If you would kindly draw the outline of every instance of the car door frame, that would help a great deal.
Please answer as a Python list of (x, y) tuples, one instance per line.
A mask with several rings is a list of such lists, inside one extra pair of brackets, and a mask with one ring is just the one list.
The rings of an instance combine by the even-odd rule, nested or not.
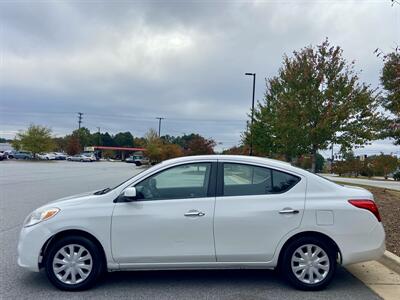
[[(120, 190), (118, 197), (114, 201), (115, 205), (120, 205), (119, 202), (123, 202), (121, 196), (126, 188), (136, 185), (146, 179), (172, 168), (184, 165), (198, 164), (203, 163), (210, 163), (211, 167), (210, 175), (209, 177), (207, 194), (206, 198), (212, 198), (212, 214), (210, 217), (212, 221), (212, 230), (210, 233), (213, 242), (212, 244), (214, 261), (208, 262), (201, 262), (197, 263), (198, 266), (215, 264), (216, 259), (215, 252), (215, 243), (213, 227), (214, 225), (214, 218), (215, 206), (218, 162), (216, 158), (214, 159), (201, 159), (181, 162), (173, 164), (169, 164), (162, 168), (158, 168), (152, 172), (144, 174), (143, 176), (139, 176), (136, 180), (127, 182)], [(118, 263), (120, 269), (125, 269), (129, 270), (134, 269), (159, 269), (172, 268), (170, 269), (191, 267), (191, 263), (174, 262), (168, 263), (150, 263), (148, 262)], [(163, 201), (178, 200), (176, 201), (187, 199), (185, 198), (181, 198), (179, 199), (163, 199), (151, 200), (154, 201)], [(138, 202), (144, 202), (147, 200), (134, 200)], [(111, 250), (113, 241), (113, 240), (111, 235)], [(114, 207), (112, 216), (114, 216)], [(112, 236), (112, 227), (110, 233)], [(115, 262), (115, 258), (113, 254), (113, 258)]]
[[(274, 170), (292, 175), (300, 178), (299, 182), (294, 185), (301, 183), (304, 187), (304, 199), (300, 209), (298, 215), (300, 219), (297, 226), (288, 232), (279, 239), (275, 246), (275, 250), (272, 256), (268, 259), (260, 261), (250, 261), (252, 262), (244, 261), (218, 261), (217, 245), (218, 241), (217, 242), (218, 236), (215, 236), (215, 224), (214, 227), (215, 249), (216, 253), (217, 263), (224, 264), (237, 265), (237, 264), (249, 266), (262, 266), (267, 267), (272, 266), (279, 248), (280, 242), (294, 231), (300, 228), (305, 209), (306, 195), (307, 180), (305, 176), (292, 170), (287, 170), (278, 166), (266, 164), (255, 162), (249, 162), (241, 160), (227, 158), (225, 159), (223, 158), (218, 160), (217, 175), (217, 179), (216, 200), (215, 209), (217, 209), (219, 197), (224, 197), (223, 193), (224, 185), (224, 164), (237, 164), (270, 169), (272, 171)], [(269, 196), (276, 195), (282, 195), (290, 191), (294, 186), (282, 192), (270, 194)], [(214, 213), (214, 220), (219, 216)], [(241, 196), (236, 197), (246, 197), (246, 195)], [(248, 195), (251, 196), (258, 196), (256, 195)]]

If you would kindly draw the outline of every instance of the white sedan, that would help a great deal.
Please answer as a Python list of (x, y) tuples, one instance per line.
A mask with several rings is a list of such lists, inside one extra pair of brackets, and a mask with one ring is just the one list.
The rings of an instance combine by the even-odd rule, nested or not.
[(83, 153), (81, 154), (77, 154), (72, 156), (68, 156), (67, 159), (69, 161), (89, 162), (97, 161), (94, 155), (90, 154)]
[(37, 157), (42, 160), (55, 160), (56, 158), (55, 154), (53, 153), (40, 153), (36, 155), (38, 156)]
[(227, 268), (259, 268), (272, 269), (279, 268), (288, 281), (296, 288), (307, 290), (318, 290), (327, 286), (334, 276), (337, 262), (343, 265), (380, 258), (385, 248), (385, 235), (378, 210), (371, 193), (365, 189), (338, 185), (323, 178), (280, 161), (254, 157), (219, 155), (178, 158), (163, 162), (144, 171), (116, 187), (73, 197), (61, 199), (38, 208), (27, 217), (21, 230), (18, 247), (18, 265), (34, 271), (44, 268), (49, 279), (56, 287), (65, 290), (80, 290), (92, 287), (103, 271), (131, 270)]

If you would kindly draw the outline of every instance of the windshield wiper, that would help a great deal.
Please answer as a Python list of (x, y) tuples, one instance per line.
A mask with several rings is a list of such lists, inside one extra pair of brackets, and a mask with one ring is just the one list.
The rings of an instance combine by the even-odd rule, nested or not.
[(106, 188), (95, 192), (94, 195), (101, 195), (106, 193), (110, 191), (112, 189), (108, 187)]

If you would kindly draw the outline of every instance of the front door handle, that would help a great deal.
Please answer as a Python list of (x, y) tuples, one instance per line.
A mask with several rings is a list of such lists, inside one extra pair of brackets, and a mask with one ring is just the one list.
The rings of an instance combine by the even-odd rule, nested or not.
[(191, 210), (187, 212), (183, 215), (186, 217), (201, 217), (205, 215), (206, 214), (200, 211), (195, 210)]
[(279, 213), (282, 214), (295, 214), (299, 213), (299, 210), (289, 209), (290, 208), (286, 209), (287, 208), (280, 210)]

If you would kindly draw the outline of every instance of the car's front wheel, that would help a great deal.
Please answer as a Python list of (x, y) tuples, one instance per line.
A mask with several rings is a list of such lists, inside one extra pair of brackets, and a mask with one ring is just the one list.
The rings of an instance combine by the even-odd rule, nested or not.
[(332, 280), (336, 269), (336, 253), (334, 245), (327, 240), (314, 237), (302, 237), (293, 241), (285, 248), (281, 262), (281, 269), (282, 273), (290, 284), (298, 289), (311, 291), (324, 289)]
[(100, 250), (92, 240), (79, 236), (71, 236), (58, 240), (51, 245), (45, 260), (45, 266), (46, 274), (51, 283), (59, 289), (71, 291), (78, 290), (84, 290), (90, 288), (98, 279), (104, 269), (104, 260)]

